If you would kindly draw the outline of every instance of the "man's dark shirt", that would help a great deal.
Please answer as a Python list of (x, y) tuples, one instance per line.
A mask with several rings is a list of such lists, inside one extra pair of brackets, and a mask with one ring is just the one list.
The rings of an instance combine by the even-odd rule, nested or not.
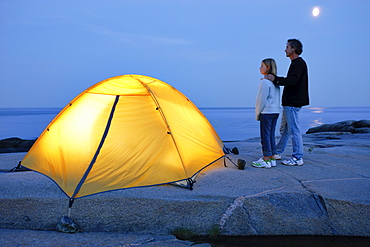
[(275, 77), (274, 83), (275, 85), (284, 86), (282, 98), (282, 105), (285, 106), (301, 107), (309, 104), (308, 79), (308, 70), (306, 62), (300, 57), (292, 60), (288, 71), (287, 77)]

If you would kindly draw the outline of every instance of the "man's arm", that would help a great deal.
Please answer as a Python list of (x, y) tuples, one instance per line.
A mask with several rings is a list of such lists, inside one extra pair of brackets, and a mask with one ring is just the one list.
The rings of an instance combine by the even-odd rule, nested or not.
[(301, 77), (301, 76), (304, 72), (305, 68), (304, 64), (300, 63), (299, 64), (298, 61), (296, 63), (292, 63), (289, 69), (287, 77), (281, 77), (275, 76), (271, 74), (265, 75), (264, 78), (269, 80), (273, 82), (274, 84), (278, 86), (282, 86), (295, 85)]
[(284, 86), (294, 85), (298, 83), (298, 82), (305, 70), (305, 67), (303, 63), (298, 61), (296, 62), (291, 64), (290, 68), (289, 69), (287, 77), (278, 77), (276, 76), (273, 81), (275, 85)]

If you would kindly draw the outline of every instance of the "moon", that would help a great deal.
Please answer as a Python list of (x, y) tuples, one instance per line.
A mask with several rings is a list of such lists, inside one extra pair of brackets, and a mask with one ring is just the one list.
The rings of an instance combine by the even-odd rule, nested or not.
[(317, 17), (320, 13), (320, 9), (318, 7), (314, 7), (312, 11), (312, 15), (315, 17)]

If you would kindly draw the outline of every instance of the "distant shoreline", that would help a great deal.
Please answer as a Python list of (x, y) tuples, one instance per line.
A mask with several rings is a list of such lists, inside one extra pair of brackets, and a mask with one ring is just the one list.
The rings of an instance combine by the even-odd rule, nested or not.
[(8, 138), (0, 140), (0, 153), (9, 153), (24, 152), (28, 152), (29, 150), (37, 139), (29, 140), (19, 138), (15, 137), (11, 137), (13, 138)]

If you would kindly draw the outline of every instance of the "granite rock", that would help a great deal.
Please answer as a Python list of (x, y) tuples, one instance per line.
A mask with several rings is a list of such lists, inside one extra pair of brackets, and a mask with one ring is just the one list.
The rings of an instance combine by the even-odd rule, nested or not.
[(24, 140), (19, 138), (13, 137), (14, 138), (9, 138), (1, 140), (0, 141), (0, 153), (4, 153), (23, 152), (28, 152), (28, 151), (32, 146), (34, 144), (35, 140)]
[(353, 120), (345, 120), (347, 121), (343, 121), (331, 124), (325, 124), (315, 127), (308, 129), (307, 133), (306, 134), (322, 132), (340, 132), (361, 133), (370, 133), (370, 120), (361, 120), (357, 121)]

